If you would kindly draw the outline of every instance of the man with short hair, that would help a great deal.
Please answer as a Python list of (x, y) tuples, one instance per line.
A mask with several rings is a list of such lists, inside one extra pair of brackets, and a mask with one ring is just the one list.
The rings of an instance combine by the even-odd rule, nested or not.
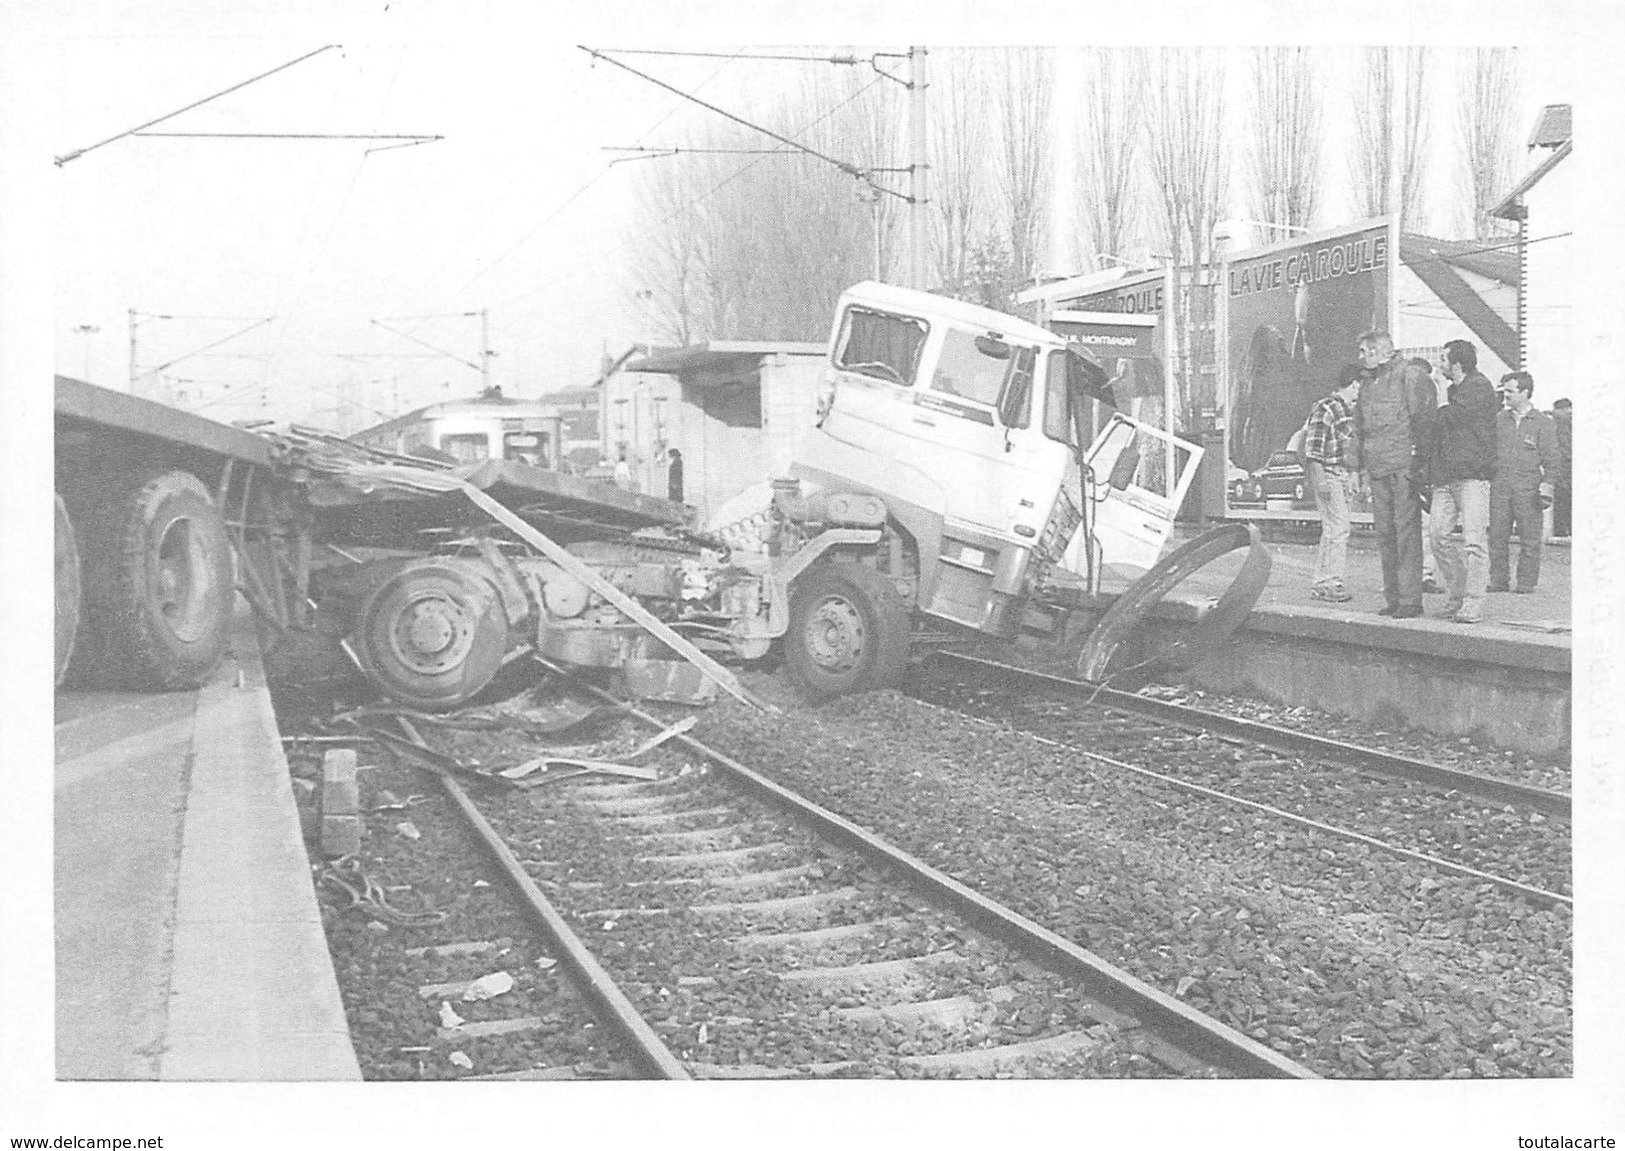
[[(1429, 522), (1437, 568), (1449, 594), (1443, 617), (1464, 624), (1480, 623), (1487, 580), (1490, 485), (1496, 471), (1498, 394), (1487, 378), (1477, 370), (1476, 346), (1459, 338), (1445, 343), (1442, 367), (1449, 381), (1446, 404), (1439, 409), (1435, 441), (1429, 467), (1433, 490)], [(1462, 532), (1459, 542), (1452, 531), (1459, 520)]]
[(1310, 591), (1311, 597), (1331, 602), (1346, 602), (1353, 598), (1345, 583), (1347, 545), (1350, 532), (1350, 507), (1358, 487), (1359, 447), (1355, 432), (1355, 404), (1365, 370), (1355, 363), (1340, 367), (1337, 389), (1314, 403), (1306, 423), (1303, 455), (1307, 479), (1321, 515), (1321, 535)]
[[(1526, 371), (1514, 371), (1502, 376), (1501, 389), (1507, 406), (1497, 415), (1497, 468), (1490, 492), (1489, 557), (1489, 592), (1533, 593), (1538, 582), (1543, 532), (1543, 509), (1551, 504), (1559, 461), (1556, 429), (1551, 417), (1532, 407), (1533, 377)], [(1515, 586), (1509, 588), (1511, 535), (1516, 529), (1520, 543)]]
[(1432, 445), (1437, 409), (1437, 392), (1428, 374), (1396, 353), (1391, 335), (1383, 330), (1363, 334), (1358, 343), (1360, 362), (1372, 374), (1360, 384), (1356, 405), (1356, 429), (1364, 471), (1370, 480), (1374, 526), (1382, 565), (1385, 605), (1378, 614), (1403, 619), (1422, 615), (1421, 500), (1428, 496), (1425, 453)]

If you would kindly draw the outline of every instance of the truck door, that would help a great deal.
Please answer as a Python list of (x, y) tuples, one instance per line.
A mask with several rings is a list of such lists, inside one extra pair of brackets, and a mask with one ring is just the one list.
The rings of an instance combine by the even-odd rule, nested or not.
[[(1091, 507), (1085, 526), (1092, 532), (1100, 571), (1124, 581), (1136, 578), (1156, 562), (1173, 528), (1175, 516), (1194, 477), (1204, 449), (1120, 412), (1112, 412), (1086, 454), (1084, 489)], [(1063, 565), (1076, 574), (1089, 575), (1082, 528), (1067, 550)]]

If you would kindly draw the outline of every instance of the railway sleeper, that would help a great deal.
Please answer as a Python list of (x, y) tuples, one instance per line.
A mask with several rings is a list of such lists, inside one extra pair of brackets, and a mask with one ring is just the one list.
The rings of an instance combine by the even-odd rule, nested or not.
[(736, 1065), (689, 1063), (685, 1065), (695, 1079), (722, 1081), (830, 1079), (860, 1074), (868, 1069), (862, 1064), (851, 1061), (839, 1061), (808, 1064), (794, 1067), (781, 1067), (762, 1065)]
[(666, 855), (635, 856), (636, 863), (673, 868), (698, 868), (706, 872), (731, 871), (750, 864), (763, 857), (782, 856), (797, 851), (791, 845), (777, 841), (735, 849)]
[(1017, 995), (1012, 987), (994, 987), (985, 997), (960, 995), (944, 998), (877, 1006), (863, 1006), (835, 1008), (832, 1013), (836, 1018), (855, 1024), (888, 1023), (911, 1027), (964, 1028), (987, 1018), (990, 1006), (1010, 1002)]
[(1002, 1071), (1015, 1072), (1039, 1063), (1082, 1056), (1100, 1048), (1107, 1037), (1080, 1030), (1018, 1043), (925, 1055), (906, 1056), (899, 1059), (899, 1064), (926, 1072), (983, 1076)]
[(437, 1042), (460, 1042), (464, 1040), (492, 1037), (539, 1029), (547, 1025), (547, 1021), (540, 1017), (518, 1017), (480, 1022), (467, 1022), (456, 1027), (437, 1029), (436, 1038)]
[[(584, 807), (590, 808), (603, 815), (620, 816), (656, 813), (682, 814), (681, 810), (675, 808), (672, 796), (657, 795), (628, 795), (600, 798), (579, 795), (571, 797), (572, 802)], [(531, 803), (538, 808), (550, 808), (557, 799), (542, 792), (531, 795)], [(600, 788), (614, 785), (599, 785)]]
[(629, 842), (638, 845), (650, 846), (661, 845), (722, 849), (739, 843), (747, 833), (760, 829), (762, 825), (760, 821), (751, 820), (723, 825), (711, 828), (657, 832), (652, 834), (629, 837)]
[(662, 798), (674, 792), (690, 790), (696, 781), (693, 773), (686, 775), (676, 771), (651, 780), (640, 780), (629, 782), (612, 782), (601, 779), (592, 780), (584, 779), (580, 783), (590, 784), (590, 791), (577, 796), (578, 801), (596, 805), (599, 801), (614, 801), (649, 797)]
[(847, 886), (831, 890), (759, 900), (694, 905), (689, 910), (694, 913), (705, 915), (735, 915), (747, 919), (769, 919), (803, 921), (820, 919), (828, 912), (858, 898), (860, 891), (855, 887)]
[(903, 916), (892, 916), (865, 922), (795, 931), (771, 932), (754, 932), (729, 940), (738, 949), (761, 949), (784, 947), (813, 951), (834, 947), (863, 939), (869, 936), (905, 925), (909, 921)]
[(623, 1064), (611, 1064), (608, 1068), (590, 1067), (583, 1069), (571, 1065), (531, 1068), (522, 1070), (461, 1077), (461, 1081), (520, 1082), (544, 1081), (548, 1082), (588, 1080), (634, 1080), (640, 1077), (635, 1069)]
[(775, 888), (800, 879), (821, 878), (825, 872), (823, 865), (812, 863), (771, 870), (733, 874), (710, 874), (702, 876), (678, 876), (646, 881), (635, 881), (623, 886), (634, 887), (671, 886), (703, 886), (707, 888), (735, 891)]
[(636, 829), (665, 827), (691, 820), (737, 815), (736, 809), (726, 806), (713, 807), (653, 813), (642, 815), (621, 816), (614, 821), (617, 828)]
[(969, 960), (957, 951), (947, 950), (918, 956), (833, 967), (806, 968), (779, 973), (780, 982), (794, 985), (813, 986), (823, 990), (853, 989), (858, 990), (890, 989), (927, 984), (935, 972), (941, 968), (966, 964)]

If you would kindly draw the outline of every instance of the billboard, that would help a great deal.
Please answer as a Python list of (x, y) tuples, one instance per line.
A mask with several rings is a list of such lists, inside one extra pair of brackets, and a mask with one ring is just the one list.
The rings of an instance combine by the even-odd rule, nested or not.
[[(1057, 302), (1067, 311), (1055, 313), (1048, 326), (1076, 339), (1086, 330), (1097, 333), (1088, 343), (1113, 378), (1113, 389), (1119, 399), (1152, 398), (1160, 401), (1164, 393), (1162, 352), (1165, 281), (1162, 273), (1157, 272), (1118, 281), (1109, 289)], [(1072, 332), (1057, 326), (1057, 321), (1073, 311), (1096, 313), (1126, 313), (1136, 317), (1115, 334), (1101, 324), (1074, 324)], [(1153, 318), (1156, 323), (1146, 327), (1143, 317)]]
[(1293, 507), (1313, 509), (1312, 499), (1304, 500), (1301, 483), (1279, 490), (1283, 460), (1278, 457), (1316, 400), (1334, 391), (1339, 367), (1355, 361), (1359, 336), (1377, 328), (1391, 331), (1393, 272), (1399, 254), (1385, 218), (1229, 256), (1223, 265), (1225, 356), (1225, 456), (1229, 464), (1228, 503), (1269, 503), (1290, 499)]

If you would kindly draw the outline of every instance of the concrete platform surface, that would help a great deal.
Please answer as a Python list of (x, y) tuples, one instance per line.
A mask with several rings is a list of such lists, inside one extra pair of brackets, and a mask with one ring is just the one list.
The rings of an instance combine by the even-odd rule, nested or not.
[(62, 1080), (339, 1080), (360, 1078), (324, 936), (290, 783), (251, 625), (240, 616), (231, 651), (216, 678), (198, 691), (159, 695), (62, 693), (57, 696), (55, 803), (56, 1074)]
[[(1359, 640), (1400, 651), (1449, 656), (1469, 661), (1567, 672), (1572, 642), (1571, 552), (1566, 543), (1544, 545), (1540, 581), (1533, 594), (1491, 593), (1485, 599), (1482, 623), (1467, 625), (1441, 619), (1447, 596), (1444, 592), (1424, 594), (1424, 616), (1400, 621), (1376, 614), (1384, 605), (1380, 559), (1368, 530), (1353, 535), (1348, 555), (1346, 585), (1355, 598), (1339, 605), (1310, 597), (1310, 585), (1318, 546), (1311, 534), (1300, 532), (1288, 538), (1265, 540), (1273, 558), (1270, 579), (1246, 627), (1250, 630)], [(1196, 574), (1168, 595), (1166, 616), (1190, 618), (1200, 606), (1223, 592), (1245, 555), (1239, 551)], [(1167, 550), (1198, 534), (1199, 529), (1180, 528)], [(1105, 591), (1120, 590), (1107, 583)]]
[[(1356, 535), (1349, 551), (1346, 583), (1354, 598), (1339, 605), (1309, 595), (1317, 545), (1313, 533), (1282, 534), (1266, 542), (1272, 556), (1270, 579), (1252, 613), (1230, 643), (1187, 672), (1198, 686), (1255, 696), (1292, 706), (1306, 706), (1383, 725), (1480, 739), (1493, 746), (1540, 755), (1564, 755), (1571, 741), (1572, 706), (1571, 559), (1568, 547), (1546, 545), (1539, 585), (1533, 594), (1497, 593), (1486, 596), (1483, 622), (1467, 625), (1442, 618), (1447, 594), (1425, 594), (1422, 617), (1400, 620), (1376, 614), (1384, 605), (1380, 560), (1369, 532)], [(1229, 585), (1246, 554), (1243, 549), (1221, 558), (1172, 589), (1152, 614), (1151, 631), (1179, 637)], [(1193, 529), (1181, 529), (1170, 548), (1197, 534)], [(1105, 593), (1122, 590), (1106, 581)]]

